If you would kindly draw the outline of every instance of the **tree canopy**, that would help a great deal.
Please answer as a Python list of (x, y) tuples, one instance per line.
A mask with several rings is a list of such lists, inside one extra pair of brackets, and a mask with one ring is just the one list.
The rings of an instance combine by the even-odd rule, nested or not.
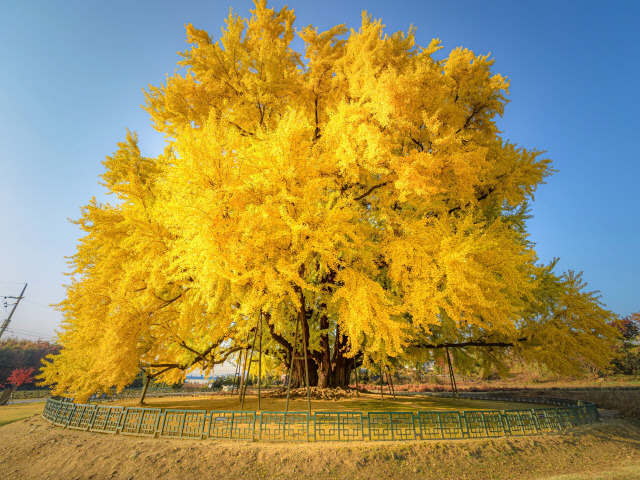
[[(553, 265), (540, 265), (526, 230), (527, 208), (537, 187), (554, 171), (540, 151), (526, 149), (503, 139), (495, 123), (507, 104), (508, 79), (492, 71), (493, 60), (456, 47), (446, 58), (439, 58), (440, 42), (434, 39), (425, 49), (415, 44), (414, 29), (387, 35), (381, 22), (364, 13), (359, 31), (340, 25), (322, 33), (312, 26), (295, 30), (293, 9), (276, 12), (258, 0), (249, 19), (230, 13), (220, 39), (215, 42), (206, 32), (187, 25), (188, 50), (180, 54), (179, 71), (162, 85), (146, 90), (146, 108), (156, 129), (166, 135), (166, 150), (156, 158), (142, 157), (133, 132), (105, 162), (104, 187), (118, 199), (112, 204), (89, 203), (77, 223), (85, 232), (71, 261), (71, 280), (60, 308), (65, 317), (59, 337), (63, 349), (44, 370), (43, 380), (81, 399), (100, 389), (126, 386), (140, 369), (173, 381), (190, 368), (211, 368), (244, 347), (262, 317), (268, 330), (265, 361), (277, 365), (290, 359), (296, 322), (305, 330), (315, 380), (321, 385), (344, 383), (356, 360), (376, 363), (424, 355), (445, 346), (458, 347), (460, 365), (468, 357), (493, 369), (507, 347), (561, 371), (574, 371), (586, 363), (605, 364), (615, 332), (607, 323), (614, 318), (574, 273), (555, 275)], [(296, 34), (304, 43), (303, 53), (291, 48)]]

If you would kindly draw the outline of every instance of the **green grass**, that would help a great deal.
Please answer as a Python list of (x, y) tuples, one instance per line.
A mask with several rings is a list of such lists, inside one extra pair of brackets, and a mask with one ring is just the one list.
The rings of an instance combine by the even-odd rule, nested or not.
[(13, 400), (24, 399), (34, 399), (39, 398), (46, 399), (51, 395), (49, 390), (38, 389), (40, 390), (16, 390), (13, 394)]
[[(380, 400), (379, 394), (361, 394), (361, 397), (349, 397), (336, 400), (327, 400), (311, 399), (311, 405), (312, 411), (358, 411), (366, 412), (373, 411), (437, 411), (492, 410), (546, 408), (545, 405), (515, 402), (458, 399), (424, 396), (399, 396), (395, 398), (385, 395), (384, 400)], [(145, 399), (145, 406), (149, 408), (217, 410), (240, 410), (240, 405), (237, 396), (203, 396), (194, 397), (150, 397)], [(286, 400), (281, 398), (262, 398), (260, 411), (284, 411)], [(289, 402), (289, 411), (307, 411), (307, 397), (297, 397)], [(245, 411), (259, 411), (257, 395), (247, 395), (244, 407)], [(138, 399), (128, 399), (113, 402), (118, 405), (133, 406), (137, 404)]]
[(0, 406), (0, 427), (7, 424), (27, 418), (37, 414), (41, 414), (44, 408), (45, 402), (41, 402), (23, 403), (4, 406)]

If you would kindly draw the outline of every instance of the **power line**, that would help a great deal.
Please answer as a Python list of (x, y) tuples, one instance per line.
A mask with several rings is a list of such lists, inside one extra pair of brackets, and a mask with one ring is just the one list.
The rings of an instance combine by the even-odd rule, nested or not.
[(38, 332), (33, 332), (16, 330), (12, 329), (7, 329), (7, 331), (15, 334), (26, 335), (36, 336), (47, 337), (52, 337), (51, 335)]
[(6, 329), (6, 331), (15, 335), (22, 336), (27, 336), (40, 339), (53, 339), (54, 337), (50, 335), (43, 334), (37, 333), (31, 333), (16, 331), (12, 329)]
[(36, 331), (25, 329), (13, 327), (9, 328), (7, 328), (7, 331), (10, 331), (14, 333), (21, 334), (28, 334), (45, 336), (49, 337), (53, 337), (54, 335), (44, 333)]
[(41, 333), (41, 332), (28, 329), (19, 328), (14, 326), (8, 328), (15, 331), (21, 331), (29, 333)]
[(13, 327), (8, 329), (9, 330), (11, 330), (15, 332), (22, 332), (26, 333), (39, 334), (51, 336), (48, 334), (44, 334), (41, 332), (33, 331), (25, 329), (18, 328)]
[(46, 305), (40, 304), (26, 299), (22, 299), (26, 302), (35, 305), (47, 308), (54, 308), (50, 305)]

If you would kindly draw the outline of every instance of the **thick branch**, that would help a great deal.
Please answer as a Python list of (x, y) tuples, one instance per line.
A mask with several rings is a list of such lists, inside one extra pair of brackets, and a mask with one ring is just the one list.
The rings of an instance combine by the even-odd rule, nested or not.
[(217, 342), (211, 345), (202, 353), (201, 353), (190, 347), (183, 341), (179, 345), (191, 352), (196, 354), (196, 358), (185, 368), (188, 368), (192, 366), (200, 360), (204, 362), (208, 360), (205, 358), (227, 338), (225, 337)]
[(241, 350), (243, 350), (243, 347), (239, 346), (235, 346), (224, 352), (220, 358), (216, 359), (213, 363), (215, 364), (219, 364), (223, 363), (227, 360), (229, 356)]
[(318, 96), (316, 95), (314, 103), (315, 105), (315, 127), (313, 141), (317, 141), (320, 137), (319, 119), (318, 110)]
[[(153, 374), (149, 374), (149, 372), (145, 369), (152, 367), (156, 367), (159, 365), (155, 365), (139, 366), (139, 367), (142, 372), (146, 376), (148, 380), (153, 379), (166, 372), (175, 368), (180, 368), (180, 366), (176, 364), (165, 364), (165, 368)], [(146, 387), (145, 390), (146, 392)]]
[(152, 375), (149, 375), (146, 371), (145, 374), (146, 374), (148, 378), (153, 379), (166, 372), (176, 367), (168, 367), (164, 369), (159, 371)]
[(420, 152), (422, 152), (424, 151), (424, 147), (422, 143), (412, 137), (411, 138), (411, 139), (416, 146), (420, 149)]
[(265, 311), (264, 315), (270, 334), (275, 341), (277, 342), (289, 352), (293, 351), (293, 347), (287, 339), (275, 332), (274, 325), (269, 322), (270, 318), (270, 314)]
[(180, 368), (180, 365), (175, 363), (161, 363), (157, 364), (141, 364), (138, 366), (142, 369), (147, 368), (160, 368), (165, 367)]
[(353, 199), (356, 201), (359, 201), (365, 198), (374, 191), (379, 188), (383, 187), (389, 183), (388, 181), (377, 185), (372, 186), (372, 187), (363, 194)]
[(244, 136), (249, 136), (253, 137), (254, 135), (254, 133), (246, 131), (246, 130), (239, 125), (231, 121), (229, 121), (230, 124), (235, 127), (239, 130), (241, 135)]
[[(496, 190), (497, 186), (492, 186), (494, 187), (489, 187), (487, 191), (481, 195), (476, 198), (476, 201), (479, 202), (486, 199), (490, 195)], [(462, 210), (462, 206), (458, 206), (449, 210), (448, 213), (450, 214), (458, 210)], [(500, 180), (501, 178), (505, 176), (504, 174), (496, 177), (496, 180)], [(470, 204), (468, 204), (464, 206), (468, 206)]]
[(210, 352), (212, 348), (215, 348), (215, 346), (209, 348), (207, 353), (202, 354), (198, 352), (192, 348), (186, 345), (184, 341), (179, 344), (179, 345), (184, 348), (193, 353), (202, 360), (206, 360), (205, 355), (209, 352)]
[(484, 105), (480, 105), (474, 107), (471, 114), (468, 116), (464, 124), (461, 128), (456, 131), (456, 134), (467, 128), (476, 115), (481, 112), (484, 108)]
[[(159, 299), (164, 301), (165, 303), (159, 307), (158, 307), (156, 311), (166, 307), (176, 301), (180, 298), (181, 298), (184, 292), (177, 295), (177, 296), (172, 299), (165, 301), (157, 295), (154, 292), (154, 296)], [(184, 290), (188, 292), (189, 289)]]

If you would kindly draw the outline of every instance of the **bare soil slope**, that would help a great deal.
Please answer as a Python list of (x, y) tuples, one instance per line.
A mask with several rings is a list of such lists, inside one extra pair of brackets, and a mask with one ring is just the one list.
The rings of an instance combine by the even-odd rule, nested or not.
[(418, 479), (513, 479), (554, 478), (559, 480), (600, 478), (607, 479), (640, 479), (640, 424), (622, 419), (609, 419), (597, 424), (554, 435), (503, 438), (482, 440), (366, 443), (259, 443), (211, 440), (171, 440), (109, 435), (67, 430), (54, 427), (38, 415), (0, 427), (0, 479), (172, 479), (233, 478), (262, 479), (267, 478), (303, 480), (332, 478), (357, 479), (399, 478), (403, 480)]

